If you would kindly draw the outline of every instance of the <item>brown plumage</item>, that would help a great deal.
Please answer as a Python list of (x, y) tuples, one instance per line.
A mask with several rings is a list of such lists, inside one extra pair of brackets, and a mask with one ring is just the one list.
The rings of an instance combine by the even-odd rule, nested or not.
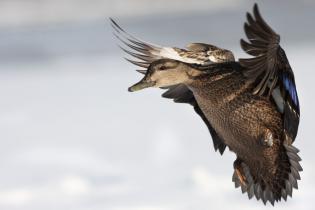
[[(234, 173), (232, 179), (236, 187), (241, 187), (243, 193), (247, 192), (249, 198), (255, 197), (262, 200), (265, 205), (268, 200), (272, 205), (282, 198), (286, 200), (288, 195), (292, 197), (292, 189), (298, 187), (297, 182), (300, 178), (299, 171), (303, 171), (299, 163), (302, 159), (296, 154), (300, 151), (292, 145), (296, 137), (299, 123), (299, 103), (295, 85), (294, 76), (284, 51), (279, 44), (280, 38), (266, 23), (262, 18), (255, 3), (253, 15), (247, 14), (247, 22), (244, 27), (249, 43), (241, 39), (241, 47), (254, 58), (240, 59), (238, 63), (233, 59), (225, 61), (220, 60), (218, 55), (217, 63), (213, 60), (209, 63), (197, 64), (184, 62), (180, 60), (150, 57), (151, 61), (147, 60), (147, 71), (141, 71), (146, 75), (141, 81), (129, 88), (129, 91), (134, 91), (149, 87), (159, 87), (168, 89), (162, 96), (173, 100), (178, 103), (190, 103), (206, 124), (211, 134), (215, 149), (222, 154), (227, 147), (236, 154), (237, 158), (234, 163)], [(132, 42), (140, 47), (140, 42)]]

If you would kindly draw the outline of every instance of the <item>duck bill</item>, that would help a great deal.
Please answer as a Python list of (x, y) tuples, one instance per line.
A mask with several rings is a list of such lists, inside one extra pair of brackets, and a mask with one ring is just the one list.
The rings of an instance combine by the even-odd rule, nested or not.
[(151, 81), (147, 81), (144, 79), (141, 80), (141, 81), (128, 88), (128, 91), (131, 92), (132, 92), (144, 89), (144, 88), (153, 87), (155, 84), (155, 82)]

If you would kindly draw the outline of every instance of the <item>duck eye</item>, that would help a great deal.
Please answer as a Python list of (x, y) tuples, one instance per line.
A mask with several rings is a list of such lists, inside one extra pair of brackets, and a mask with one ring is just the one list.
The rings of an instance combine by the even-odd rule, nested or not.
[(160, 66), (159, 70), (166, 70), (166, 66), (162, 65), (163, 66)]

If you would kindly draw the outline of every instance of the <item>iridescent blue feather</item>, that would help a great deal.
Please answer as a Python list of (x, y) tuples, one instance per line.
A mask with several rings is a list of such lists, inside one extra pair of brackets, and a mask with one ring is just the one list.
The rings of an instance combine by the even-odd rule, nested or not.
[(284, 74), (283, 77), (283, 84), (285, 88), (285, 89), (289, 94), (291, 99), (295, 106), (299, 109), (299, 102), (298, 98), (295, 84), (291, 77), (287, 74)]

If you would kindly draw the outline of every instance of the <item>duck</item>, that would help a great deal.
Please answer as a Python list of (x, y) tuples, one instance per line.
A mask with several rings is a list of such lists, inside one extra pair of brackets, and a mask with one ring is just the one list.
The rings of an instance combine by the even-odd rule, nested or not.
[(240, 187), (242, 192), (247, 194), (249, 199), (255, 197), (266, 205), (268, 202), (272, 205), (282, 200), (287, 201), (287, 196), (292, 197), (293, 188), (298, 189), (301, 169), (299, 151), (293, 144), (297, 136), (300, 116), (300, 108), (294, 74), (284, 50), (280, 45), (280, 37), (266, 22), (261, 15), (257, 4), (254, 4), (253, 12), (246, 14), (247, 20), (244, 24), (244, 30), (248, 40), (241, 39), (240, 44), (242, 49), (252, 57), (235, 60), (233, 52), (209, 44), (197, 43), (189, 44), (187, 50), (173, 47), (163, 47), (143, 41), (131, 35), (124, 30), (111, 18), (111, 22), (115, 35), (129, 50), (122, 48), (125, 52), (142, 61), (137, 61), (128, 59), (131, 63), (143, 68), (137, 71), (145, 75), (140, 81), (128, 88), (130, 93), (151, 87), (166, 89), (162, 97), (171, 99), (176, 103), (183, 103), (190, 104), (206, 125), (212, 138), (214, 149), (222, 155), (227, 148), (237, 156), (233, 164), (233, 171), (232, 180), (236, 188)]

